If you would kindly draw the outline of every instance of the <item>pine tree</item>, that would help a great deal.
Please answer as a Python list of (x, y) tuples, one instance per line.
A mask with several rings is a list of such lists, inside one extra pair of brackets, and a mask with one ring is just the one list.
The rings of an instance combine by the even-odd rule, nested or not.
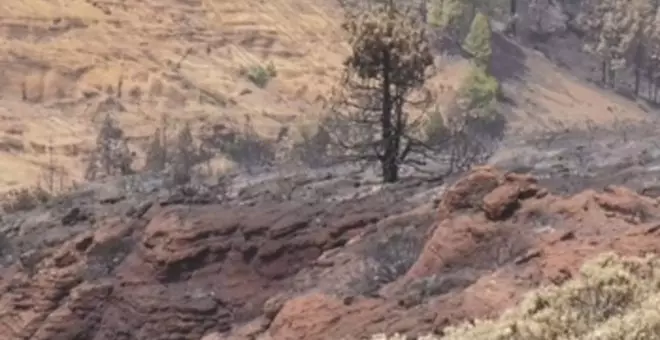
[(476, 65), (486, 70), (488, 69), (492, 55), (492, 48), (491, 44), (492, 38), (492, 32), (488, 17), (481, 13), (477, 13), (473, 20), (468, 34), (464, 42), (463, 47), (466, 52), (469, 53)]
[(459, 108), (466, 114), (476, 117), (486, 118), (492, 114), (495, 108), (499, 91), (499, 83), (494, 77), (490, 75), (481, 67), (473, 67), (470, 73), (463, 83), (459, 91), (458, 99)]
[(446, 37), (460, 41), (465, 35), (475, 11), (475, 5), (474, 1), (458, 0), (431, 0), (429, 3), (429, 21), (431, 25), (440, 30), (442, 34)]
[(660, 68), (660, 12), (656, 8), (656, 12), (647, 31), (646, 64), (646, 75), (649, 85), (648, 90), (650, 98), (655, 102), (657, 102), (658, 84), (659, 77), (658, 71)]
[(634, 0), (634, 5), (635, 19), (638, 24), (636, 33), (631, 63), (634, 68), (635, 80), (634, 91), (636, 96), (639, 96), (642, 76), (644, 74), (644, 70), (649, 63), (648, 56), (648, 51), (655, 18), (656, 7), (655, 4), (655, 0)]
[(388, 5), (364, 12), (354, 18), (350, 18), (342, 25), (350, 37), (351, 52), (345, 62), (345, 74), (342, 92), (344, 96), (337, 105), (344, 107), (334, 112), (350, 121), (357, 127), (369, 130), (355, 136), (355, 141), (348, 138), (332, 138), (334, 142), (363, 160), (379, 160), (384, 182), (398, 182), (400, 166), (417, 147), (410, 133), (412, 124), (406, 111), (411, 103), (410, 96), (413, 92), (422, 88), (429, 76), (429, 70), (433, 65), (433, 56), (429, 47), (425, 28), (416, 20), (407, 15), (407, 9), (401, 10), (391, 0)]
[(91, 180), (95, 179), (99, 174), (99, 170), (103, 175), (110, 176), (118, 174), (123, 175), (132, 173), (132, 168), (133, 154), (129, 148), (122, 129), (119, 126), (117, 122), (112, 115), (108, 114), (103, 120), (96, 142), (96, 148), (90, 158), (85, 175), (86, 179)]
[(614, 9), (613, 0), (582, 0), (580, 4), (580, 12), (577, 21), (583, 34), (582, 41), (584, 50), (600, 58), (602, 64), (601, 69), (602, 73), (601, 80), (604, 84), (608, 82), (608, 77), (609, 61), (606, 55), (603, 55), (600, 46), (601, 42), (601, 38), (605, 24), (605, 15)]
[(195, 145), (190, 124), (187, 122), (179, 132), (176, 143), (174, 153), (174, 157), (172, 167), (172, 175), (175, 184), (183, 184), (188, 183), (191, 179), (191, 174), (193, 167), (197, 164), (198, 150)]
[(614, 0), (614, 5), (613, 9), (605, 14), (603, 27), (601, 34), (597, 51), (609, 63), (608, 72), (608, 76), (609, 86), (614, 87), (616, 72), (626, 67), (628, 63), (628, 58), (634, 45), (639, 23), (636, 19), (636, 15), (632, 0)]
[(583, 0), (582, 5), (582, 11), (579, 20), (584, 33), (584, 46), (586, 50), (592, 53), (602, 61), (602, 80), (605, 85), (614, 86), (616, 72), (626, 67), (630, 62), (630, 57), (634, 55), (634, 51), (637, 46), (641, 23), (639, 19), (638, 7), (634, 0)]
[(161, 171), (165, 169), (166, 165), (166, 159), (164, 142), (162, 139), (162, 134), (160, 129), (156, 129), (146, 153), (145, 169), (149, 171)]
[(526, 15), (528, 20), (531, 24), (530, 30), (535, 33), (540, 34), (551, 31), (557, 27), (552, 27), (550, 24), (558, 20), (552, 17), (556, 15), (553, 11), (555, 5), (553, 0), (528, 0)]

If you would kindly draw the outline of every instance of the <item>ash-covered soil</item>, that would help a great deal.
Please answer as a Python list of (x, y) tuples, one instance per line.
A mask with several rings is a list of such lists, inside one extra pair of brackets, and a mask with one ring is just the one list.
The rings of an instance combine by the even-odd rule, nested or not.
[(374, 170), (345, 166), (315, 170), (267, 172), (260, 175), (235, 174), (223, 177), (218, 184), (167, 190), (159, 177), (145, 175), (94, 184), (33, 211), (4, 215), (1, 223), (0, 316), (0, 339), (182, 339), (355, 339), (379, 332), (425, 333), (462, 320), (494, 315), (517, 302), (524, 292), (543, 284), (560, 283), (571, 277), (583, 261), (607, 249), (629, 255), (659, 250), (660, 203), (654, 196), (654, 182), (660, 159), (650, 126), (627, 133), (606, 131), (573, 132), (539, 140), (507, 140), (491, 161), (495, 166), (478, 167), (468, 173), (431, 181), (417, 177), (391, 185), (380, 184)]

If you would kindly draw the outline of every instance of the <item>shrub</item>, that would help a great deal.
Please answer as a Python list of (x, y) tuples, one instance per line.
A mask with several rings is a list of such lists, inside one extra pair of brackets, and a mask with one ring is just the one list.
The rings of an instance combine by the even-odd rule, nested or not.
[(332, 136), (330, 131), (329, 117), (321, 117), (317, 122), (303, 122), (297, 126), (298, 135), (292, 146), (293, 156), (300, 162), (308, 167), (315, 168), (325, 166), (332, 163), (334, 157), (331, 155), (332, 149)]
[(497, 80), (480, 67), (474, 67), (459, 89), (456, 99), (446, 110), (446, 115), (438, 109), (428, 113), (428, 122), (426, 126), (426, 143), (439, 151), (449, 154), (451, 171), (464, 170), (475, 164), (481, 163), (487, 160), (496, 149), (504, 135), (506, 128), (506, 118), (497, 111), (497, 101), (500, 89)]
[(469, 5), (465, 1), (459, 0), (431, 0), (429, 3), (429, 23), (440, 30), (448, 36), (452, 38), (461, 38), (463, 37), (472, 17), (472, 12)]
[(84, 177), (88, 180), (94, 180), (104, 176), (125, 175), (133, 173), (132, 164), (135, 154), (129, 149), (127, 139), (124, 132), (113, 115), (107, 114), (102, 122), (100, 129), (96, 138), (96, 147), (90, 155)]
[(34, 209), (40, 205), (47, 203), (52, 197), (51, 193), (40, 187), (36, 187), (32, 188), (24, 188), (11, 191), (5, 195), (2, 205), (3, 211), (6, 213), (11, 213), (21, 211), (26, 211)]
[(374, 244), (367, 248), (364, 254), (366, 258), (366, 266), (363, 277), (352, 284), (362, 293), (369, 294), (374, 292), (384, 285), (394, 281), (407, 272), (417, 259), (423, 247), (423, 239), (414, 235), (409, 232), (401, 231), (389, 236), (388, 238)]
[[(459, 89), (458, 97), (460, 108), (465, 111), (474, 115), (475, 113), (483, 116), (487, 116), (492, 114), (495, 108), (500, 91), (500, 87), (497, 79), (487, 73), (483, 68), (477, 67), (473, 67), (465, 80)], [(478, 110), (480, 112), (473, 112)]]
[(451, 133), (449, 129), (448, 123), (445, 117), (440, 109), (436, 107), (431, 111), (427, 115), (428, 120), (425, 129), (425, 135), (427, 142), (436, 147), (440, 149), (444, 148), (449, 140)]
[(506, 312), (499, 319), (478, 321), (445, 329), (445, 337), (428, 337), (428, 339), (447, 340), (563, 340), (573, 339), (594, 340), (655, 340), (660, 332), (660, 259), (655, 256), (648, 256), (643, 258), (623, 257), (608, 253), (586, 263), (581, 270), (578, 277), (559, 286), (549, 286), (530, 293), (517, 307)]
[(251, 67), (245, 72), (249, 80), (256, 85), (261, 88), (265, 88), (271, 79), (277, 76), (277, 71), (274, 64), (270, 61), (266, 66), (260, 65), (255, 65)]
[(628, 339), (655, 339), (660, 331), (660, 296), (659, 292), (660, 276), (660, 262), (657, 257), (635, 258), (622, 258), (612, 254), (605, 254), (585, 264), (581, 270), (579, 277), (560, 286), (546, 287), (532, 293), (516, 308), (504, 314), (499, 320), (477, 322), (475, 326), (465, 325), (450, 329), (449, 334), (445, 339), (503, 339), (518, 340), (589, 339), (609, 340)]

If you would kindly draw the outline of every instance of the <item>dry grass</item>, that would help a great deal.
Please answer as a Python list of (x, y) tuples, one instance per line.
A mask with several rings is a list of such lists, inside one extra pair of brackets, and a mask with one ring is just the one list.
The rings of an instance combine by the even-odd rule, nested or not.
[[(335, 1), (271, 0), (111, 0), (91, 2), (79, 0), (4, 0), (0, 2), (0, 91), (0, 161), (0, 191), (36, 183), (46, 160), (43, 150), (52, 138), (58, 160), (65, 169), (67, 181), (80, 180), (82, 172), (81, 152), (92, 147), (95, 125), (115, 100), (120, 110), (119, 121), (132, 138), (141, 139), (151, 134), (161, 115), (166, 112), (175, 121), (191, 120), (196, 125), (229, 120), (240, 122), (249, 115), (259, 132), (268, 135), (276, 134), (280, 126), (296, 120), (315, 120), (336, 81), (347, 49), (339, 25), (342, 14)], [(537, 120), (540, 115), (567, 117), (571, 120), (601, 112), (605, 101), (599, 91), (584, 92), (584, 86), (567, 79), (563, 90), (552, 89), (551, 100), (536, 100), (538, 91), (521, 91), (517, 98), (524, 120)], [(448, 102), (467, 71), (465, 61), (447, 65), (432, 83), (440, 93), (439, 104)], [(271, 63), (276, 67), (277, 75), (262, 89), (246, 77), (246, 70)], [(22, 145), (22, 149), (6, 149), (6, 137)], [(548, 78), (543, 73), (555, 70), (534, 71), (542, 79)], [(578, 98), (569, 100), (568, 92)], [(593, 114), (585, 111), (591, 105)], [(525, 76), (520, 84), (528, 84)]]
[[(643, 258), (619, 257), (613, 254), (605, 254), (583, 265), (580, 276), (560, 286), (552, 286), (540, 289), (528, 295), (517, 308), (507, 311), (499, 319), (479, 321), (447, 329), (444, 337), (426, 336), (426, 340), (570, 340), (649, 340), (656, 339), (660, 329), (660, 260), (656, 255)], [(388, 339), (397, 340), (401, 337), (396, 335)], [(378, 336), (373, 339), (387, 339), (387, 337)]]
[(516, 102), (513, 112), (518, 119), (513, 127), (528, 132), (532, 130), (565, 127), (574, 128), (580, 126), (584, 127), (588, 124), (609, 125), (619, 121), (638, 121), (648, 118), (648, 114), (636, 103), (619, 95), (578, 79), (570, 74), (549, 62), (543, 57), (534, 52), (527, 50), (525, 54), (524, 66), (526, 70), (521, 79), (513, 79), (507, 82), (508, 93)]
[[(93, 124), (104, 112), (102, 103), (109, 97), (118, 99), (125, 108), (119, 119), (130, 136), (141, 137), (149, 134), (162, 113), (168, 113), (175, 121), (192, 120), (198, 123), (232, 118), (240, 121), (249, 114), (260, 131), (269, 134), (276, 132), (278, 124), (319, 107), (329, 92), (347, 50), (338, 25), (341, 14), (333, 2), (311, 2), (295, 0), (262, 1), (258, 0), (236, 1), (221, 0), (161, 1), (101, 1), (95, 6), (86, 1), (7, 0), (0, 3), (0, 64), (4, 65), (0, 74), (7, 81), (0, 84), (0, 96), (3, 100), (0, 116), (12, 126), (3, 126), (3, 131), (20, 130), (16, 134), (26, 147), (24, 152), (13, 155), (1, 155), (0, 159), (11, 159), (11, 172), (20, 171), (20, 182), (33, 183), (38, 169), (35, 165), (41, 158), (36, 150), (45, 146), (50, 138), (54, 139), (58, 155), (74, 145), (88, 149), (93, 138)], [(278, 74), (263, 90), (251, 83), (243, 72), (247, 69), (272, 62)], [(0, 177), (0, 187), (13, 186), (17, 179), (3, 171)], [(70, 178), (79, 178), (78, 166), (73, 165)], [(28, 105), (20, 99), (25, 96)]]

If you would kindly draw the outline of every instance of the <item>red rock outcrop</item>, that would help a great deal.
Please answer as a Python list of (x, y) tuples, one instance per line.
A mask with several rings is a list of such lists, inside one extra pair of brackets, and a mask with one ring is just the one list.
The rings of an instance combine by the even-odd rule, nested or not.
[[(50, 340), (89, 339), (102, 340), (119, 339), (244, 340), (253, 339), (298, 340), (355, 339), (377, 332), (417, 333), (438, 330), (451, 322), (494, 315), (517, 302), (525, 291), (546, 283), (560, 283), (572, 277), (584, 260), (609, 249), (628, 255), (660, 251), (660, 209), (658, 200), (640, 195), (623, 187), (609, 187), (601, 192), (590, 190), (567, 198), (551, 194), (528, 175), (506, 174), (490, 167), (479, 167), (446, 189), (437, 208), (404, 206), (403, 196), (376, 195), (338, 203), (265, 201), (251, 205), (151, 206), (134, 217), (98, 218), (89, 230), (77, 233), (63, 244), (38, 246), (40, 258), (34, 265), (16, 263), (0, 271), (0, 339), (33, 339)], [(369, 278), (364, 271), (375, 258), (366, 259), (365, 250), (381, 247), (379, 241), (404, 228), (425, 238), (419, 254), (412, 254), (414, 265), (393, 281), (381, 282), (368, 291), (353, 285)], [(53, 228), (75, 228), (77, 221), (70, 222)]]
[[(445, 192), (439, 206), (440, 220), (431, 233), (419, 258), (405, 276), (385, 288), (386, 298), (360, 300), (345, 306), (340, 299), (315, 295), (302, 297), (288, 301), (267, 332), (274, 339), (326, 339), (329, 334), (351, 339), (377, 332), (393, 332), (416, 333), (441, 329), (445, 325), (467, 319), (494, 316), (519, 301), (523, 293), (542, 284), (560, 283), (572, 276), (584, 260), (601, 252), (613, 250), (625, 254), (640, 254), (660, 251), (660, 228), (656, 216), (660, 211), (657, 200), (639, 195), (628, 189), (619, 187), (606, 188), (604, 192), (587, 191), (571, 197), (556, 196), (539, 187), (534, 179), (528, 175), (505, 174), (489, 167), (482, 167), (463, 177)], [(412, 290), (414, 282), (432, 277), (448, 278), (467, 268), (481, 273), (473, 282), (435, 296), (424, 296), (411, 305), (403, 292)]]

